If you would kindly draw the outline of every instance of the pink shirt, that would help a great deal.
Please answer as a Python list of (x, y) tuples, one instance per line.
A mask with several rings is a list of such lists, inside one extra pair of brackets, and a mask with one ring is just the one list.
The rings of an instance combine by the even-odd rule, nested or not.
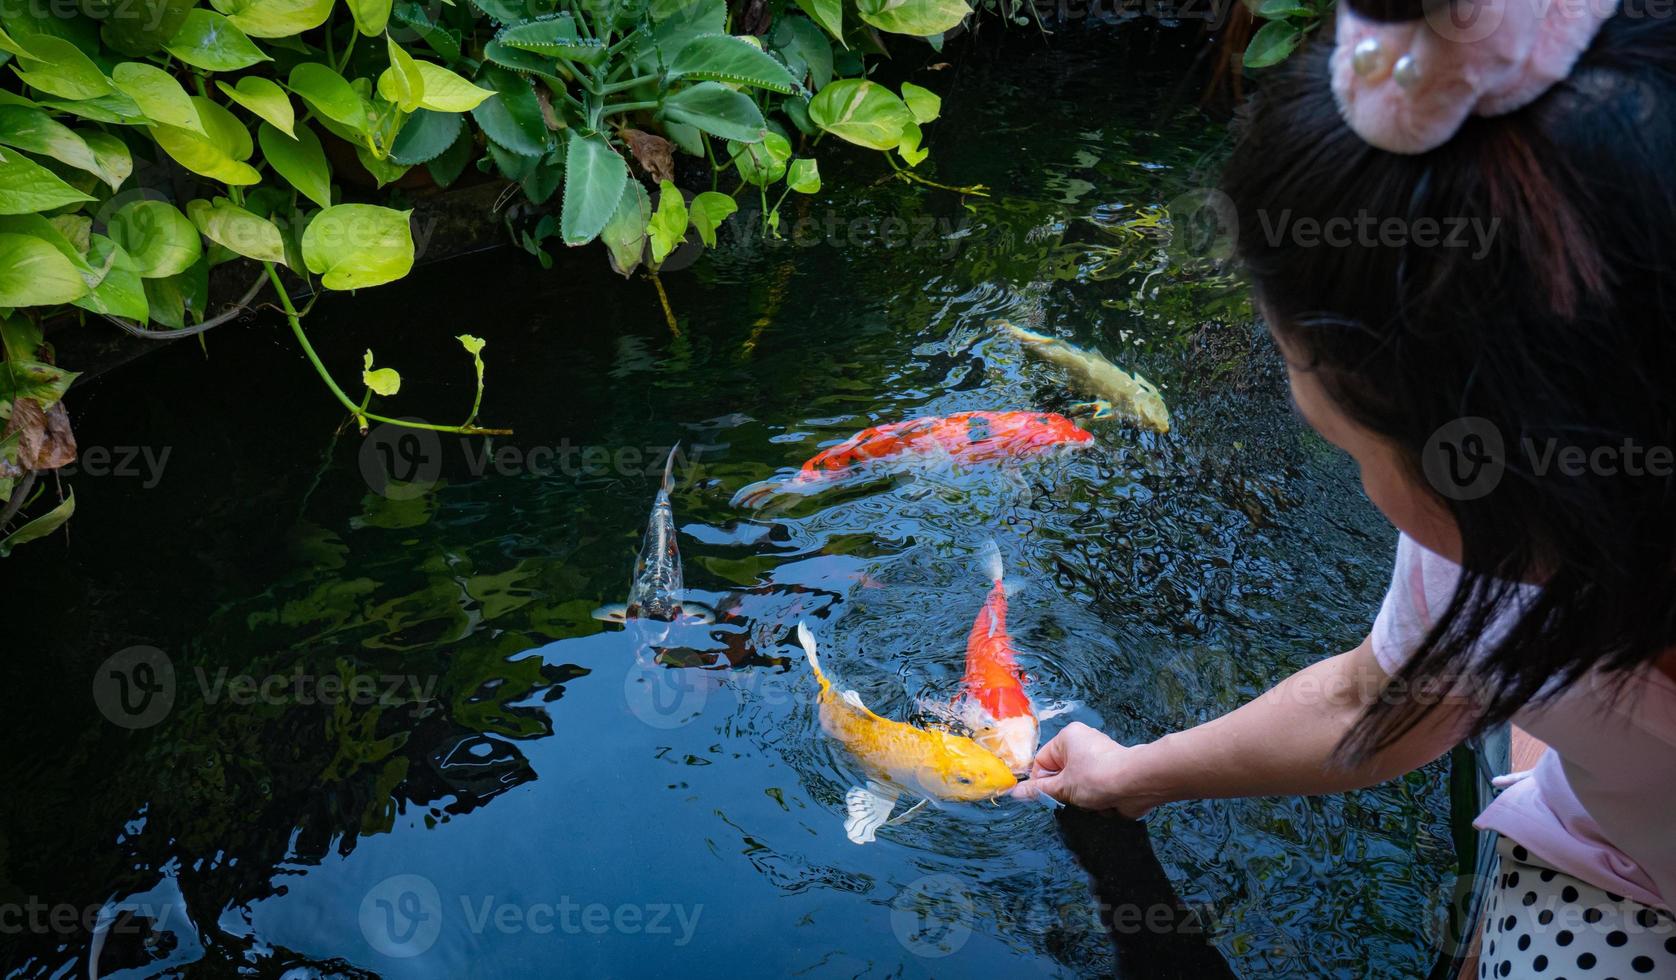
[[(1649, 905), (1672, 909), (1676, 902), (1676, 683), (1649, 666), (1619, 691), (1598, 674), (1587, 675), (1544, 703), (1522, 709), (1513, 722), (1550, 746), (1530, 774), (1504, 790), (1474, 822), (1481, 829), (1492, 829), (1520, 843), (1549, 864), (1590, 884)], [(1432, 623), (1432, 612), (1446, 609), (1462, 570), (1404, 535), (1399, 538), (1393, 581), (1372, 630), (1373, 653), (1385, 671), (1394, 674), (1419, 645)], [(1491, 634), (1509, 628), (1505, 621), (1491, 625)]]

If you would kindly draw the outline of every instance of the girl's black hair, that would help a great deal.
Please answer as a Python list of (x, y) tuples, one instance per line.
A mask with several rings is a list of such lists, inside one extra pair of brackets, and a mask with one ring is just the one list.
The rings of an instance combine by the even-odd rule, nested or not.
[[(1480, 706), (1475, 733), (1596, 669), (1618, 684), (1676, 643), (1676, 487), (1669, 454), (1676, 445), (1676, 107), (1676, 22), (1644, 12), (1611, 18), (1568, 78), (1520, 111), (1496, 118), (1470, 118), (1450, 142), (1424, 155), (1402, 156), (1371, 148), (1341, 121), (1328, 80), (1329, 41), (1318, 42), (1266, 80), (1244, 119), (1223, 183), (1238, 217), (1239, 251), (1271, 328), (1349, 417), (1397, 447), (1422, 485), (1433, 488), (1460, 527), (1464, 573), (1456, 594), (1418, 650), (1339, 747), (1346, 759), (1361, 759), (1401, 738), (1425, 716), (1435, 698), (1397, 695), (1470, 680)], [(1474, 433), (1480, 461), (1500, 436), (1505, 472), (1489, 492), (1445, 480), (1450, 460), (1429, 458), (1452, 433)], [(1344, 0), (1372, 18), (1418, 17), (1424, 0)], [(1536, 583), (1534, 597), (1515, 603), (1520, 581)], [(1504, 613), (1512, 627), (1486, 633)]]

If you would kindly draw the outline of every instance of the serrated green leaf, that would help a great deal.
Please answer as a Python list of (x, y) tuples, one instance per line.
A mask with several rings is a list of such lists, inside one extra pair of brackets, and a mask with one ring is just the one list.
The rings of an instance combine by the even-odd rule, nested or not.
[(553, 140), (547, 128), (539, 103), (528, 79), (509, 70), (492, 65), (485, 65), (478, 79), (496, 90), (497, 97), (483, 102), (471, 111), (473, 117), (487, 136), (506, 150), (525, 156), (536, 157), (544, 155), (553, 148)]
[(414, 260), (414, 249), (409, 222), (410, 212), (363, 204), (343, 204), (324, 209), (310, 221), (302, 236), (301, 248), (308, 271), (322, 276), (322, 283), (327, 289), (346, 290), (378, 285), (402, 278), (410, 271)]
[(455, 142), (464, 128), (462, 113), (442, 113), (421, 109), (407, 119), (392, 145), (389, 157), (396, 164), (413, 165), (426, 163), (438, 157)]
[(692, 38), (667, 65), (670, 78), (706, 79), (724, 83), (753, 86), (782, 94), (789, 94), (796, 89), (796, 81), (782, 64), (757, 46), (743, 39), (725, 34), (705, 34)]
[(1302, 29), (1288, 21), (1270, 21), (1262, 26), (1251, 38), (1243, 58), (1244, 66), (1250, 68), (1259, 68), (1271, 66), (1283, 60), (1297, 47), (1303, 36)]
[(319, 139), (307, 125), (296, 127), (295, 137), (286, 134), (265, 121), (258, 129), (258, 138), (264, 158), (277, 173), (306, 197), (322, 208), (331, 206), (330, 181), (330, 168)]
[(683, 123), (725, 139), (749, 143), (760, 142), (766, 131), (765, 121), (755, 102), (748, 96), (717, 82), (705, 81), (683, 89), (665, 98), (662, 110), (663, 117), (677, 123)]
[(548, 17), (511, 24), (495, 34), (495, 41), (504, 46), (591, 66), (602, 62), (609, 52), (602, 42), (581, 36), (571, 16), (567, 12)]
[(189, 11), (179, 30), (164, 45), (165, 50), (184, 63), (207, 71), (220, 72), (235, 71), (272, 59), (264, 53), (229, 18), (210, 10), (195, 8)]
[(628, 174), (627, 164), (602, 135), (583, 137), (573, 134), (568, 141), (560, 222), (562, 240), (568, 245), (582, 245), (597, 237), (618, 206)]

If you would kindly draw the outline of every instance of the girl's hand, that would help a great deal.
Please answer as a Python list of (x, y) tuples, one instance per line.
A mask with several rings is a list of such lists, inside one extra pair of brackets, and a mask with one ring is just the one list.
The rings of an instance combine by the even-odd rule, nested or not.
[(1140, 792), (1134, 784), (1137, 773), (1137, 748), (1123, 746), (1104, 734), (1083, 724), (1073, 722), (1038, 751), (1029, 779), (1019, 784), (1010, 794), (1025, 800), (1044, 794), (1060, 802), (1092, 810), (1112, 810), (1135, 820), (1163, 801)]

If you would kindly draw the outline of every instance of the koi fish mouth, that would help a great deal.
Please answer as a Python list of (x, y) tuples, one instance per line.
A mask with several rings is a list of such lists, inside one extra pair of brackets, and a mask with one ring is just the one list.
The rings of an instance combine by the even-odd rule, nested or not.
[(611, 604), (597, 609), (591, 614), (593, 619), (625, 626), (631, 622), (659, 622), (682, 625), (711, 625), (719, 619), (715, 610), (703, 604), (688, 600), (680, 603), (678, 616), (672, 620), (654, 620), (630, 615), (627, 605), (620, 603)]

